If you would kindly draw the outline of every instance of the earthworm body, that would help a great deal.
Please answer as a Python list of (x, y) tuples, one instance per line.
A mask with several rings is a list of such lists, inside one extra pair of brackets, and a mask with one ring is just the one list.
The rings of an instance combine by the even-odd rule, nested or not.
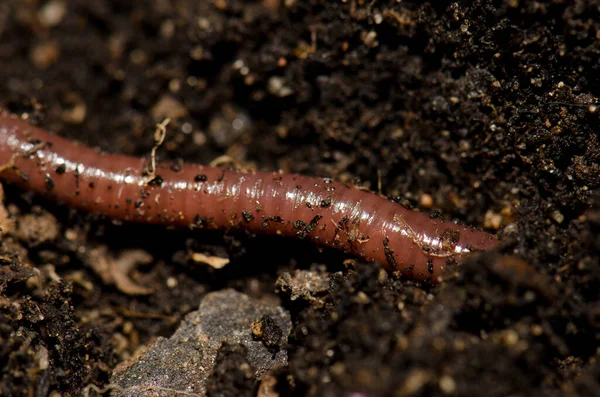
[(425, 214), (413, 211), (375, 194), (327, 179), (273, 172), (239, 171), (192, 164), (159, 163), (150, 181), (147, 172), (148, 159), (106, 153), (72, 142), (29, 124), (16, 115), (0, 110), (0, 164), (4, 164), (0, 178), (82, 210), (91, 211), (122, 220), (179, 226), (228, 230), (240, 229), (255, 233), (275, 234), (309, 239), (319, 244), (340, 249), (369, 261), (376, 261), (413, 279), (435, 283), (445, 265), (457, 262), (472, 251), (494, 248), (498, 244), (495, 236), (463, 226), (430, 218)]

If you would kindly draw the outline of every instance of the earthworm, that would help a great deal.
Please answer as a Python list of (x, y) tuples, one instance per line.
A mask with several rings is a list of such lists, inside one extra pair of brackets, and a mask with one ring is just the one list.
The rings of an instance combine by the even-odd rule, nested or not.
[(0, 109), (0, 165), (0, 178), (78, 209), (97, 213), (120, 220), (197, 228), (229, 230), (245, 230), (251, 233), (266, 233), (310, 239), (316, 243), (345, 251), (368, 261), (376, 261), (386, 268), (416, 280), (436, 283), (444, 266), (457, 262), (471, 252), (497, 247), (497, 238), (493, 235), (464, 226), (431, 218), (426, 214), (410, 210), (379, 195), (328, 179), (275, 172), (242, 171), (178, 162), (157, 164), (150, 181), (148, 177), (148, 160), (119, 154), (109, 154), (68, 140), (31, 125), (19, 117)]

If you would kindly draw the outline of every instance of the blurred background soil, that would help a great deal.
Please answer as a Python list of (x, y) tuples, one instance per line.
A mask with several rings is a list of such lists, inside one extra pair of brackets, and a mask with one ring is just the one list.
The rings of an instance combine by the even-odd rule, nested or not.
[[(208, 163), (222, 156), (244, 166), (331, 177), (382, 192), (401, 204), (499, 234), (503, 243), (498, 252), (474, 257), (448, 274), (444, 283), (431, 289), (330, 250), (280, 238), (167, 229), (163, 227), (123, 224), (69, 209), (5, 184), (0, 251), (0, 396), (81, 395), (88, 384), (107, 386), (114, 368), (160, 336), (171, 336), (185, 314), (197, 308), (204, 295), (230, 286), (254, 298), (283, 306), (291, 315), (293, 326), (288, 342), (289, 366), (268, 375), (275, 395), (350, 396), (520, 396), (599, 395), (600, 277), (600, 143), (598, 139), (600, 82), (600, 4), (596, 1), (572, 0), (522, 1), (273, 0), (251, 1), (227, 0), (4, 0), (0, 2), (0, 105), (64, 136), (113, 152), (148, 156), (155, 123), (172, 118), (159, 158)], [(259, 381), (233, 381), (242, 358), (235, 348), (219, 353), (209, 395), (266, 395)], [(296, 295), (288, 282), (301, 270), (325, 287)], [(199, 262), (197, 253), (228, 258), (232, 261), (220, 270)]]

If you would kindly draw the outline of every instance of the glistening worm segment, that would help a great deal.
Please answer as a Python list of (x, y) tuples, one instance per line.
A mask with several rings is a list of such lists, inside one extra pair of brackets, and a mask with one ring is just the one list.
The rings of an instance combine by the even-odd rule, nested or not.
[(240, 229), (254, 232), (306, 238), (323, 245), (336, 248), (370, 261), (378, 261), (388, 269), (397, 270), (406, 276), (435, 283), (445, 265), (459, 260), (471, 251), (489, 249), (498, 245), (495, 236), (455, 224), (432, 219), (422, 213), (412, 211), (377, 195), (326, 179), (273, 172), (237, 171), (192, 164), (158, 164), (153, 181), (149, 182), (143, 171), (149, 162), (145, 159), (106, 153), (72, 142), (29, 124), (17, 116), (0, 109), (0, 163), (5, 165), (0, 178), (82, 210), (91, 211), (127, 221), (227, 230)]

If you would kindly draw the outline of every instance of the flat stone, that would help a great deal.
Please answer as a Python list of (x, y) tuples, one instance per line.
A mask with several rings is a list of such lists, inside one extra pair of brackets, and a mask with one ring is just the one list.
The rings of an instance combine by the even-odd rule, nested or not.
[[(112, 383), (122, 389), (113, 395), (137, 397), (137, 396), (169, 396), (180, 393), (202, 396), (206, 395), (206, 383), (214, 368), (218, 352), (223, 343), (243, 345), (247, 351), (247, 360), (254, 372), (254, 377), (259, 380), (270, 371), (287, 365), (287, 352), (280, 347), (286, 342), (292, 326), (289, 313), (281, 307), (264, 303), (231, 289), (207, 294), (200, 304), (199, 310), (188, 314), (180, 326), (170, 338), (160, 338), (136, 359), (120, 364), (113, 372)], [(265, 319), (270, 318), (272, 325), (280, 329), (283, 336), (279, 342), (279, 347), (267, 346), (252, 333), (252, 325)]]

